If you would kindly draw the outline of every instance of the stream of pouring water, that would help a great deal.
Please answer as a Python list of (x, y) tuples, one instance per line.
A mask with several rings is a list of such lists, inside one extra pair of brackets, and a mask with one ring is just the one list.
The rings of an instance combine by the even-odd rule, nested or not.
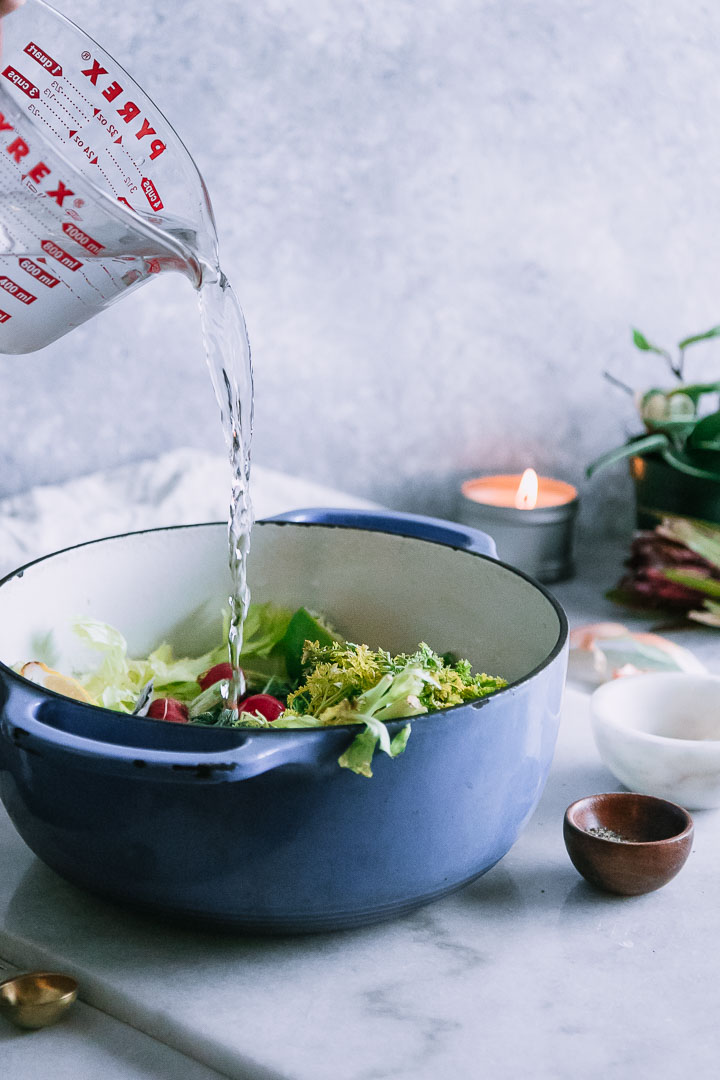
[(239, 660), (243, 637), (243, 625), (249, 602), (249, 591), (247, 581), (247, 564), (253, 515), (250, 493), (250, 461), (254, 400), (251, 353), (242, 310), (229, 282), (219, 267), (213, 268), (204, 265), (201, 286), (198, 293), (204, 342), (208, 367), (221, 414), (223, 430), (229, 454), (232, 473), (232, 484), (228, 530), (231, 582), (229, 644), (229, 658), (235, 674), (229, 687), (228, 704), (232, 705), (244, 695), (245, 687)]

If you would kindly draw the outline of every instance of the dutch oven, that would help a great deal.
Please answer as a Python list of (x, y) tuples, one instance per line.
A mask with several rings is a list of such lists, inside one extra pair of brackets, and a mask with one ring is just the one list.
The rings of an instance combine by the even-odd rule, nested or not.
[(10, 665), (37, 657), (38, 642), (51, 632), (54, 666), (68, 672), (91, 665), (70, 625), (86, 614), (116, 625), (128, 639), (131, 655), (145, 655), (161, 641), (170, 641), (180, 655), (198, 655), (217, 644), (228, 590), (226, 525), (214, 524), (156, 529), (81, 544), (33, 562), (0, 581), (0, 795), (19, 834), (42, 861), (69, 881), (115, 900), (162, 914), (254, 932), (298, 932), (351, 927), (395, 916), (458, 889), (488, 870), (510, 849), (538, 803), (553, 755), (566, 667), (567, 622), (559, 605), (542, 586), (496, 558), (492, 540), (474, 530), (419, 516), (355, 511), (309, 510), (254, 526), (249, 581), (254, 600), (323, 611), (349, 639), (395, 651), (412, 651), (422, 639), (439, 652), (450, 650), (468, 658), (476, 669), (507, 678), (509, 686), (487, 698), (414, 718), (406, 751), (394, 760), (376, 753), (371, 779), (338, 767), (337, 759), (357, 733), (358, 727), (271, 731), (203, 728), (123, 715), (59, 696), (20, 677)]

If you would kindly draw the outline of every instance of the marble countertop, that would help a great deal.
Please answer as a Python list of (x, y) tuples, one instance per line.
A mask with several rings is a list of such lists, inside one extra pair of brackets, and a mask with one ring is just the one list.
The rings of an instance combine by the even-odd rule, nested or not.
[[(84, 1003), (54, 1029), (25, 1037), (0, 1021), (0, 1061), (26, 1080), (48, 1075), (48, 1060), (60, 1065), (53, 1075), (131, 1080), (151, 1075), (197, 1079), (218, 1075), (242, 1080), (463, 1080), (480, 1075), (497, 1080), (531, 1077), (552, 1080), (626, 1080), (655, 1075), (667, 1080), (709, 1080), (717, 1075), (718, 1038), (715, 1014), (720, 1002), (716, 960), (720, 931), (719, 812), (695, 812), (696, 845), (682, 873), (661, 891), (628, 900), (596, 892), (577, 875), (565, 852), (561, 827), (564, 808), (578, 796), (619, 787), (598, 759), (589, 728), (587, 694), (568, 689), (556, 755), (541, 805), (517, 844), (492, 871), (458, 893), (391, 923), (354, 931), (305, 937), (251, 938), (172, 928), (89, 895), (64, 882), (33, 857), (0, 811), (0, 957), (19, 968), (50, 966), (76, 975)], [(581, 552), (576, 580), (556, 588), (573, 624), (619, 614), (601, 596), (619, 571), (618, 549)], [(701, 629), (675, 637), (698, 652), (712, 670), (720, 670), (719, 637)]]
[[(0, 1018), (0, 1075), (15, 1080), (39, 1080), (51, 1077), (55, 1080), (134, 1080), (216, 1080), (220, 1074), (82, 1001), (78, 1001), (67, 1018), (53, 1027), (33, 1032), (17, 1030), (6, 1021)], [(10, 978), (21, 970), (0, 959), (0, 981)]]

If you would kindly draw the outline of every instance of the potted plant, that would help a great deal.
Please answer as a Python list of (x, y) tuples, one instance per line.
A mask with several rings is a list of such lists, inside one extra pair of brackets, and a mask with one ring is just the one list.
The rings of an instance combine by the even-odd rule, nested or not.
[(666, 350), (656, 346), (637, 330), (633, 330), (633, 344), (642, 351), (656, 354), (665, 360), (677, 384), (669, 389), (653, 387), (639, 393), (606, 372), (605, 377), (633, 396), (645, 430), (622, 445), (602, 455), (587, 468), (588, 476), (623, 459), (628, 459), (636, 493), (638, 528), (652, 528), (657, 522), (659, 512), (668, 512), (696, 519), (720, 523), (720, 409), (700, 411), (708, 395), (720, 393), (720, 381), (701, 383), (685, 383), (685, 350), (691, 345), (720, 336), (720, 325), (707, 331), (687, 337), (678, 343), (677, 360)]

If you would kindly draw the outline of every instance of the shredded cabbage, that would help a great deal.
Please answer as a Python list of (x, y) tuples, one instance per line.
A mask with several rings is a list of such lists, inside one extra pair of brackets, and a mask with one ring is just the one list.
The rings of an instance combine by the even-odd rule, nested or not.
[[(78, 619), (73, 628), (85, 643), (100, 654), (101, 663), (95, 672), (78, 675), (82, 686), (101, 706), (127, 713), (133, 712), (142, 691), (152, 682), (152, 698), (173, 698), (188, 705), (189, 722), (208, 726), (250, 728), (310, 728), (354, 724), (362, 728), (338, 760), (341, 766), (363, 776), (372, 777), (371, 762), (377, 749), (394, 759), (405, 750), (412, 727), (408, 721), (392, 737), (386, 724), (484, 697), (506, 685), (505, 679), (472, 672), (469, 662), (449, 654), (442, 657), (422, 642), (414, 653), (393, 655), (388, 652), (345, 641), (320, 617), (302, 608), (294, 612), (269, 604), (251, 604), (245, 624), (241, 662), (251, 693), (272, 694), (288, 704), (284, 712), (271, 723), (260, 713), (227, 707), (227, 681), (219, 681), (202, 691), (197, 680), (210, 668), (227, 661), (227, 620), (221, 645), (200, 657), (176, 658), (170, 645), (163, 642), (145, 659), (130, 659), (124, 635), (114, 627), (90, 618)], [(318, 640), (302, 639), (312, 632)]]
[(79, 676), (80, 683), (97, 702), (107, 708), (131, 714), (142, 689), (152, 680), (154, 697), (172, 697), (185, 702), (192, 701), (198, 694), (198, 677), (209, 668), (226, 659), (227, 651), (224, 644), (197, 658), (176, 658), (170, 645), (163, 643), (143, 660), (129, 658), (126, 639), (119, 630), (105, 623), (89, 618), (82, 618), (75, 621), (74, 631), (88, 646), (101, 654), (101, 664), (94, 672)]

